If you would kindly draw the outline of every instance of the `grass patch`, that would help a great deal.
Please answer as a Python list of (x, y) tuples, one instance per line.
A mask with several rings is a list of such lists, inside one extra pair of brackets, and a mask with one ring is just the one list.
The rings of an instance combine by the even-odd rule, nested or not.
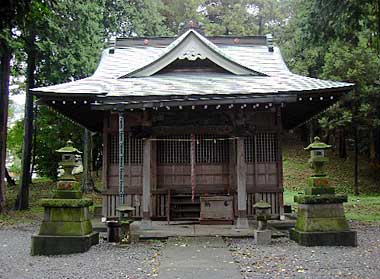
[[(43, 216), (43, 207), (40, 206), (39, 201), (44, 198), (52, 198), (52, 191), (56, 186), (56, 182), (46, 178), (39, 178), (37, 179), (33, 179), (33, 183), (31, 184), (30, 189), (29, 209), (20, 211), (14, 210), (14, 206), (17, 195), (18, 187), (7, 187), (6, 196), (6, 204), (5, 211), (0, 214), (0, 226), (9, 226), (19, 224), (29, 224), (41, 221)], [(85, 194), (84, 197), (93, 200), (94, 204), (101, 204), (101, 196), (98, 194), (91, 193), (89, 194)], [(93, 205), (90, 209), (91, 213), (93, 210)]]
[[(306, 184), (307, 177), (311, 175), (312, 171), (309, 166), (308, 161), (310, 153), (302, 149), (308, 144), (303, 143), (295, 136), (285, 136), (283, 142), (283, 162), (284, 184), (284, 188), (291, 191), (302, 191)], [(328, 151), (327, 154), (330, 160), (326, 166), (327, 174), (330, 179), (330, 184), (335, 187), (338, 193), (352, 193), (354, 178), (354, 162), (352, 152), (348, 151), (348, 158), (346, 159), (339, 158), (334, 151)], [(364, 156), (360, 157), (359, 166), (359, 183), (360, 193), (365, 194), (380, 193), (380, 172), (368, 163), (368, 159)]]

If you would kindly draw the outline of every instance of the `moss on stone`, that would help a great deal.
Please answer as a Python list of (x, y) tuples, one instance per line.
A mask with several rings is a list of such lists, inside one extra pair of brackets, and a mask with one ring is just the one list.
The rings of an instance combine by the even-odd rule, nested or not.
[(302, 216), (298, 218), (295, 227), (297, 230), (305, 232), (318, 232), (345, 231), (349, 230), (349, 227), (345, 217), (341, 217), (319, 218), (302, 218)]
[(331, 195), (333, 194), (323, 194), (319, 195), (302, 195), (296, 196), (294, 197), (294, 201), (301, 204), (323, 204), (336, 203), (340, 203), (347, 202), (347, 195), (343, 194)]
[(92, 226), (90, 220), (85, 220), (87, 221), (82, 221), (78, 222), (68, 221), (64, 222), (64, 221), (57, 222), (43, 221), (41, 225), (39, 235), (66, 236), (80, 236), (90, 234), (92, 231)]
[(82, 198), (82, 194), (80, 191), (76, 190), (53, 190), (53, 197), (57, 199), (78, 199)]
[(327, 194), (331, 195), (335, 194), (335, 188), (331, 187), (317, 186), (319, 187), (306, 187), (305, 190), (305, 195), (322, 195)]
[(73, 207), (69, 208), (65, 207), (61, 208), (57, 207), (45, 207), (45, 216), (44, 220), (46, 221), (50, 221), (54, 222), (59, 221), (75, 221), (73, 222), (85, 221), (89, 219), (88, 208), (86, 207)]
[(41, 199), (40, 202), (41, 206), (46, 207), (87, 207), (93, 204), (92, 200), (88, 199)]

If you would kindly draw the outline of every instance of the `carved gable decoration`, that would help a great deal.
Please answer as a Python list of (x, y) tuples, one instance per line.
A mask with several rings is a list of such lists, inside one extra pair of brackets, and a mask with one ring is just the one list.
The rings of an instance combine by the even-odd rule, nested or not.
[(154, 75), (176, 61), (181, 60), (195, 61), (199, 60), (210, 61), (218, 67), (223, 69), (227, 72), (237, 75), (266, 76), (268, 75), (253, 70), (236, 62), (227, 56), (215, 45), (194, 30), (190, 29), (182, 35), (166, 48), (165, 52), (154, 61), (140, 68), (118, 78), (146, 77)]

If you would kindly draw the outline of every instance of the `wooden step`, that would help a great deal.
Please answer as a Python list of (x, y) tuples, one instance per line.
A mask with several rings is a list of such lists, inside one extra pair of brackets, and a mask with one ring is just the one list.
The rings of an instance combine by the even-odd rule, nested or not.
[(180, 209), (172, 209), (173, 214), (174, 213), (178, 213), (177, 212), (179, 213), (184, 212), (188, 213), (189, 212), (193, 212), (200, 213), (200, 209), (194, 209), (186, 208), (182, 208)]
[(189, 201), (172, 201), (171, 204), (174, 205), (200, 205), (200, 201), (193, 201), (195, 202)]

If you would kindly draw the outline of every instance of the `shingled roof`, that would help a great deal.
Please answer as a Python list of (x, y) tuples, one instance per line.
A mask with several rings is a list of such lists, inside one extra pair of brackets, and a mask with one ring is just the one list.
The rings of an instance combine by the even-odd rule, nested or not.
[[(117, 39), (115, 45), (104, 50), (98, 68), (92, 76), (79, 80), (67, 83), (33, 89), (34, 94), (40, 97), (63, 97), (68, 98), (78, 96), (91, 98), (92, 109), (103, 109), (108, 110), (121, 105), (125, 108), (150, 108), (160, 106), (194, 105), (227, 103), (286, 102), (296, 103), (300, 98), (310, 98), (323, 96), (330, 97), (332, 92), (336, 94), (350, 91), (354, 84), (306, 77), (291, 73), (284, 62), (279, 48), (275, 47), (271, 44), (271, 37), (262, 36), (242, 37), (204, 37), (195, 30), (191, 29), (176, 38), (131, 38)], [(216, 70), (204, 72), (194, 70), (180, 71), (172, 69), (187, 61), (187, 66), (196, 61), (204, 61), (208, 65), (214, 65)]]

